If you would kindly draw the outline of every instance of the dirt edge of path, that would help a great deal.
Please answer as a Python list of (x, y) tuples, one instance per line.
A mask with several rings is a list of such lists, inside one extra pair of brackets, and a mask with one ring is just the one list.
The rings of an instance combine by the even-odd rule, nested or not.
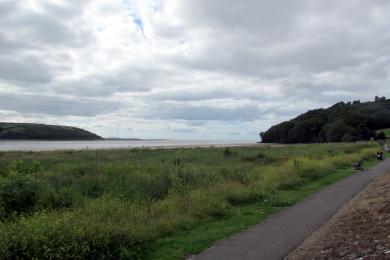
[(387, 172), (370, 183), (358, 194), (344, 206), (324, 225), (305, 239), (303, 243), (285, 257), (284, 260), (319, 259), (390, 259), (390, 172)]

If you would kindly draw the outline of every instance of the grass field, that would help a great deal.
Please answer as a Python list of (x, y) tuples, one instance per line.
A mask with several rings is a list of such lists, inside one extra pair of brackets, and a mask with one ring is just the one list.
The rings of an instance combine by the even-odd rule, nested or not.
[(308, 145), (219, 148), (171, 149), (140, 149), (109, 151), (71, 151), (34, 153), (30, 152), (18, 152), (0, 153), (0, 254), (5, 258), (21, 258), (58, 259), (62, 258), (89, 259), (179, 259), (204, 249), (213, 242), (245, 228), (286, 206), (291, 205), (324, 186), (352, 173), (351, 163), (361, 158), (373, 159), (379, 147), (372, 143), (324, 144)]

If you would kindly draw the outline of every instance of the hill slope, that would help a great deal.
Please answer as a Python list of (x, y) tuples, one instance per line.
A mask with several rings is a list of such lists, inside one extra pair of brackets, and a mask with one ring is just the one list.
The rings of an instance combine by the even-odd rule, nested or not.
[(0, 139), (28, 139), (51, 140), (98, 140), (103, 138), (95, 134), (85, 130), (79, 128), (73, 127), (64, 126), (50, 125), (27, 123), (0, 123)]
[(374, 130), (390, 128), (390, 100), (386, 100), (381, 102), (371, 102), (361, 103), (359, 102), (349, 103), (340, 102), (326, 109), (319, 109), (311, 110), (289, 121), (283, 122), (270, 128), (269, 130), (262, 134), (262, 142), (267, 143), (303, 143), (326, 142), (336, 142), (347, 141), (366, 140), (375, 136)]

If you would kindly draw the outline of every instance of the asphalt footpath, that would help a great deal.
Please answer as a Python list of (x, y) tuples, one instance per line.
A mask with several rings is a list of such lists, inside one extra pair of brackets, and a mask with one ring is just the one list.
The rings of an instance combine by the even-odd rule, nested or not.
[(281, 259), (297, 246), (308, 236), (326, 222), (346, 203), (358, 193), (373, 179), (385, 172), (390, 170), (390, 159), (388, 159), (369, 169), (356, 173), (320, 190), (291, 207), (285, 209), (250, 228), (227, 239), (216, 242), (213, 246), (198, 255), (190, 257), (191, 259), (200, 260), (249, 260), (253, 259), (260, 260), (266, 260)]

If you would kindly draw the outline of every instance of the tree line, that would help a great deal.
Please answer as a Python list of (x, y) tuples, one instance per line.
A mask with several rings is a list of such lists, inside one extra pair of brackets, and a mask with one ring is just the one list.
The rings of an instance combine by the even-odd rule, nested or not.
[(310, 143), (333, 142), (346, 142), (362, 140), (367, 140), (371, 138), (385, 138), (384, 132), (377, 134), (375, 130), (390, 128), (390, 99), (383, 102), (350, 103), (340, 102), (326, 109), (319, 109), (311, 110), (289, 121), (286, 121), (272, 127), (267, 131), (260, 134), (263, 143)]

